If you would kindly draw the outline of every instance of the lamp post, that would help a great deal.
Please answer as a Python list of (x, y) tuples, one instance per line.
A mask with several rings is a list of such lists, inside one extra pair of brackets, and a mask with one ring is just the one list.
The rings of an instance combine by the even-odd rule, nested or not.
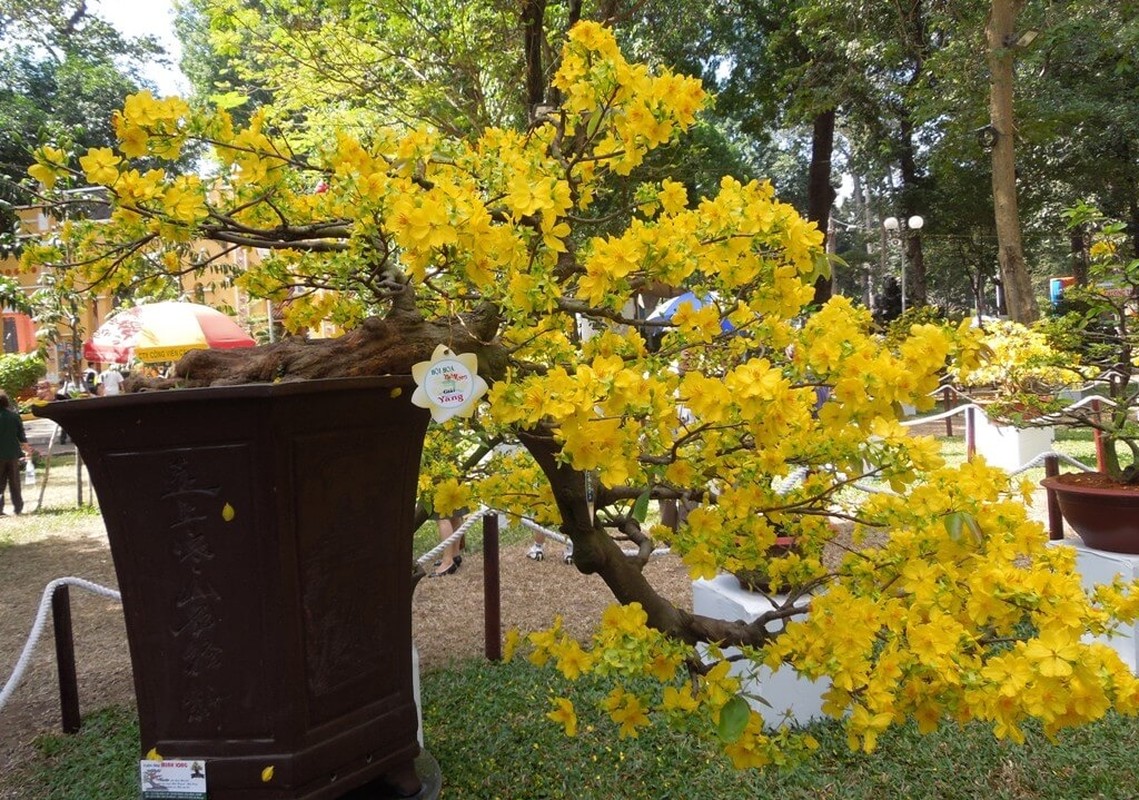
[[(899, 241), (905, 239), (913, 241), (914, 257), (920, 259), (920, 231), (924, 224), (924, 220), (921, 216), (915, 215), (904, 220), (891, 216), (883, 220), (883, 226), (890, 238)], [(901, 254), (900, 278), (901, 290), (901, 304), (902, 312), (905, 312), (907, 305), (906, 262), (908, 254), (906, 247)]]

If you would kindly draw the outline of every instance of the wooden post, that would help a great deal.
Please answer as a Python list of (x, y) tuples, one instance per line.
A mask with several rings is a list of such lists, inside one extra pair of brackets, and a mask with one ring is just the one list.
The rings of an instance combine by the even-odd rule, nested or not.
[(952, 415), (947, 414), (953, 408), (952, 399), (952, 389), (948, 385), (942, 388), (943, 406), (943, 410), (947, 415), (945, 418), (946, 432), (946, 436), (953, 437), (953, 430)]
[[(1097, 466), (1097, 471), (1102, 473), (1106, 472), (1106, 455), (1105, 446), (1101, 429), (1096, 428), (1092, 430), (1095, 447)], [(1092, 400), (1091, 407), (1097, 423), (1101, 422), (1101, 404), (1099, 400)]]
[[(1054, 490), (1046, 488), (1046, 494), (1049, 531), (1049, 539), (1054, 541), (1064, 539), (1063, 521), (1060, 511), (1058, 499)], [(1045, 456), (1045, 476), (1050, 477), (1056, 477), (1059, 473), (1058, 458), (1054, 455)]]
[(971, 406), (965, 409), (966, 421), (966, 456), (968, 461), (972, 461), (976, 453), (976, 420), (975, 415), (976, 409)]
[(500, 661), (502, 657), (500, 586), (499, 524), (497, 512), (483, 515), (484, 595), (484, 629), (486, 658), (491, 661)]
[(36, 508), (37, 512), (42, 506), (47, 486), (49, 481), (54, 447), (57, 436), (61, 429), (59, 425), (55, 424), (48, 441), (47, 451), (44, 455), (44, 466), (41, 484), (39, 490)]
[(64, 733), (73, 734), (80, 730), (81, 722), (69, 595), (68, 585), (57, 586), (52, 595), (52, 612), (62, 717), (62, 728)]

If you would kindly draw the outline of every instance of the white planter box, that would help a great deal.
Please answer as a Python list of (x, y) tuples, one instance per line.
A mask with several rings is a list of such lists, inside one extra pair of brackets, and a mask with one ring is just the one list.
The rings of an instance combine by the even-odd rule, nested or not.
[[(814, 682), (802, 677), (792, 667), (784, 667), (774, 672), (765, 667), (758, 667), (758, 672), (752, 675), (753, 664), (737, 662), (732, 665), (732, 674), (744, 677), (743, 692), (760, 696), (769, 706), (754, 700), (748, 700), (756, 710), (763, 714), (769, 728), (777, 728), (786, 721), (796, 725), (803, 725), (825, 716), (822, 711), (822, 694), (830, 688), (829, 678)], [(773, 608), (772, 603), (761, 595), (741, 588), (738, 580), (732, 575), (723, 574), (712, 580), (699, 579), (693, 582), (693, 613), (719, 619), (752, 621)], [(739, 652), (733, 648), (724, 650), (726, 655)], [(774, 623), (769, 629), (774, 630), (779, 623)]]
[(974, 409), (972, 414), (966, 417), (973, 420), (973, 438), (977, 455), (982, 457), (990, 464), (1011, 472), (1016, 470), (1028, 463), (1041, 454), (1051, 450), (1054, 440), (1054, 427), (1044, 427), (1018, 428), (992, 422), (979, 409)]
[[(1098, 586), (1112, 583), (1117, 576), (1129, 583), (1139, 577), (1139, 556), (1102, 551), (1091, 548), (1078, 539), (1066, 539), (1051, 543), (1055, 546), (1071, 546), (1076, 552), (1076, 568), (1080, 575), (1083, 587), (1089, 591)], [(1121, 623), (1116, 626), (1114, 636), (1088, 637), (1102, 642), (1114, 649), (1134, 673), (1139, 672), (1139, 623)]]

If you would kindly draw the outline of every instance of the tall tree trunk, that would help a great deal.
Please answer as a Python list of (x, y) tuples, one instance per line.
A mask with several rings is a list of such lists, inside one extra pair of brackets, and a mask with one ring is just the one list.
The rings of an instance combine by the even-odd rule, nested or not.
[(920, 192), (921, 179), (918, 172), (914, 141), (915, 133), (910, 113), (907, 108), (900, 116), (900, 154), (899, 163), (902, 181), (902, 203), (900, 223), (903, 227), (901, 245), (905, 270), (903, 290), (907, 301), (906, 308), (917, 308), (927, 305), (927, 280), (923, 254), (920, 229), (911, 229), (908, 222), (913, 216), (921, 214), (915, 201)]
[(546, 78), (543, 66), (542, 52), (544, 29), (544, 14), (547, 0), (527, 0), (522, 7), (521, 16), (524, 38), (524, 50), (526, 69), (526, 93), (528, 114), (534, 119), (545, 99), (546, 87)]
[(1005, 297), (1012, 319), (1026, 324), (1038, 318), (1039, 313), (1023, 253), (1017, 203), (1015, 165), (1015, 127), (1013, 111), (1013, 71), (1015, 54), (1012, 45), (1017, 17), (1025, 5), (1025, 0), (993, 0), (986, 30), (991, 87), (990, 104), (991, 125), (996, 135), (992, 150), (992, 180), (1000, 269)]
[[(813, 122), (812, 143), (812, 157), (809, 170), (808, 195), (808, 219), (816, 223), (821, 231), (826, 234), (833, 204), (837, 193), (831, 183), (831, 163), (834, 146), (834, 129), (836, 112), (833, 108), (816, 115)], [(833, 276), (820, 276), (815, 283), (814, 303), (823, 303), (833, 295)]]
[(1083, 226), (1078, 226), (1071, 229), (1069, 233), (1072, 273), (1077, 285), (1086, 287), (1088, 280), (1088, 273), (1089, 261), (1088, 244)]

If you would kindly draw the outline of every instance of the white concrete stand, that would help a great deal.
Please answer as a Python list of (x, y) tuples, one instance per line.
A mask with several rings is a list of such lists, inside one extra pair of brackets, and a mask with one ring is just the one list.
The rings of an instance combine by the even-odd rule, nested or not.
[(1054, 427), (1039, 427), (1019, 428), (992, 422), (979, 410), (975, 409), (971, 415), (975, 429), (973, 435), (977, 455), (981, 456), (991, 465), (999, 467), (1007, 471), (1015, 471), (1039, 455), (1052, 449), (1054, 438)]
[[(753, 707), (762, 714), (770, 727), (778, 727), (786, 721), (796, 725), (803, 725), (825, 716), (822, 712), (822, 694), (830, 688), (829, 678), (814, 682), (802, 677), (792, 667), (786, 666), (774, 672), (762, 666), (752, 675), (753, 664), (736, 662), (732, 667), (732, 674), (744, 678), (742, 690), (747, 694), (760, 696), (769, 706), (754, 700), (749, 700)], [(773, 608), (772, 602), (760, 594), (743, 589), (735, 576), (722, 574), (713, 580), (699, 579), (693, 582), (693, 612), (700, 615), (731, 621), (737, 620), (752, 621)], [(769, 624), (769, 630), (775, 630), (779, 623)], [(724, 651), (729, 654), (739, 652), (732, 648)]]
[[(1104, 551), (1090, 548), (1080, 540), (1066, 539), (1051, 543), (1057, 546), (1071, 546), (1076, 552), (1076, 568), (1080, 575), (1084, 588), (1089, 591), (1100, 585), (1109, 584), (1119, 575), (1126, 583), (1139, 578), (1139, 556)], [(1120, 622), (1115, 629), (1116, 635), (1109, 638), (1105, 636), (1095, 638), (1114, 649), (1135, 674), (1139, 663), (1139, 624)]]

